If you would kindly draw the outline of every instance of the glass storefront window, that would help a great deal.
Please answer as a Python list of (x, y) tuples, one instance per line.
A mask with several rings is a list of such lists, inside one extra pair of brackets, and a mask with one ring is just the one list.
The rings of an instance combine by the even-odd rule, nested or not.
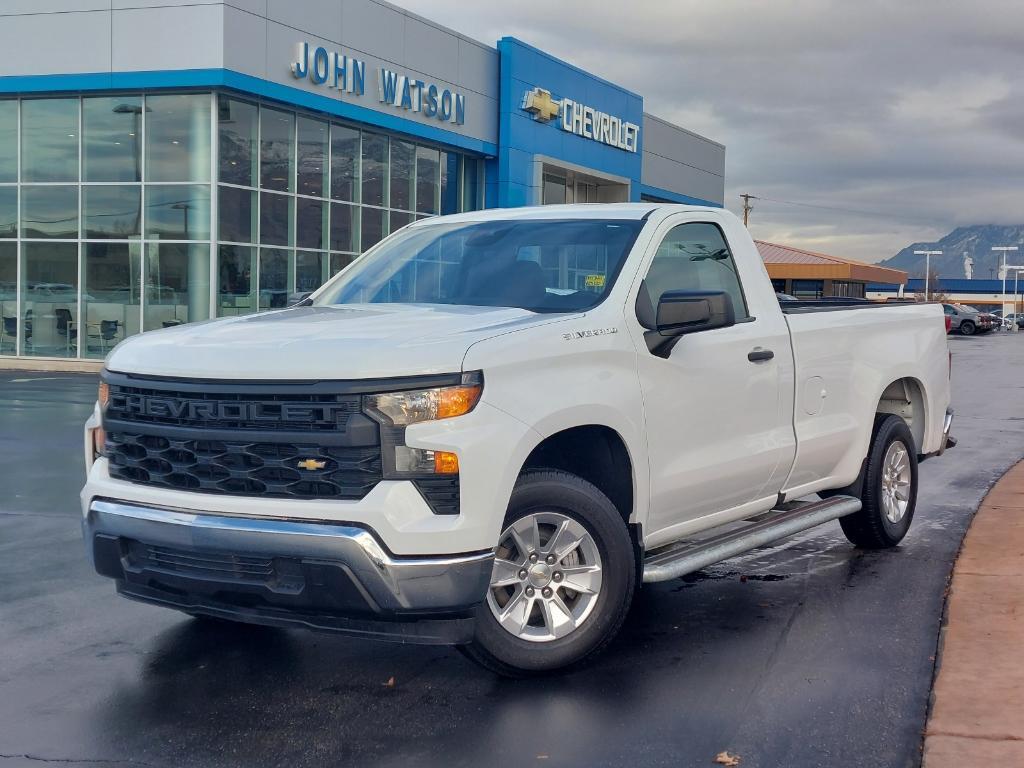
[(83, 189), (83, 197), (82, 208), (84, 237), (88, 239), (98, 238), (111, 239), (131, 239), (140, 237), (141, 211), (141, 185), (85, 185)]
[(17, 244), (13, 242), (0, 242), (0, 354), (7, 355), (13, 355), (17, 353), (19, 319), (17, 309), (17, 297), (18, 293), (17, 276)]
[(205, 240), (210, 238), (210, 194), (209, 187), (204, 185), (146, 185), (145, 194), (146, 235), (147, 239), (173, 240)]
[(332, 253), (330, 256), (330, 276), (332, 277), (353, 262), (356, 256), (349, 254), (340, 254)]
[(69, 185), (51, 186), (26, 185), (21, 188), (21, 233), (24, 238), (61, 238), (70, 239), (78, 237), (78, 187)]
[(83, 356), (102, 359), (117, 342), (140, 331), (141, 267), (141, 245), (137, 243), (85, 243), (84, 248), (82, 299), (85, 324), (82, 330)]
[(260, 192), (260, 242), (265, 245), (280, 245), (287, 246), (292, 244), (294, 226), (293, 205), (294, 198), (291, 196), (266, 192)]
[(327, 184), (328, 160), (329, 149), (328, 138), (328, 123), (300, 116), (297, 126), (297, 190), (299, 194), (320, 197), (324, 197)]
[(78, 181), (79, 128), (79, 100), (75, 98), (23, 100), (22, 107), (21, 149), (22, 153), (21, 181), (26, 182)]
[(141, 181), (142, 98), (138, 96), (96, 97), (84, 98), (82, 105), (83, 137), (83, 180), (89, 182), (134, 182)]
[(392, 233), (411, 222), (414, 216), (410, 213), (399, 211), (390, 211), (389, 232)]
[(265, 107), (261, 107), (260, 128), (261, 161), (260, 186), (266, 189), (293, 192), (294, 160), (294, 136), (295, 114)]
[(259, 256), (259, 310), (283, 308), (287, 305), (289, 289), (289, 272), (292, 262), (291, 250), (261, 248)]
[[(421, 217), (479, 208), (482, 161), (459, 153), (416, 144), (410, 140), (222, 93), (137, 93), (0, 100), (0, 316), (0, 355), (27, 354), (100, 358), (117, 342), (138, 332), (209, 317), (283, 307), (293, 291), (310, 292), (388, 234)], [(217, 142), (218, 168), (211, 169), (212, 140)], [(211, 255), (219, 259), (211, 274)], [(210, 210), (216, 191), (217, 211)]]
[(321, 200), (298, 197), (296, 201), (296, 245), (301, 248), (321, 249), (325, 247), (324, 240), (327, 230), (328, 202)]
[(414, 186), (414, 167), (415, 147), (410, 143), (392, 139), (390, 157), (390, 207), (395, 209), (412, 210)]
[(256, 262), (256, 249), (248, 246), (220, 245), (218, 252), (217, 272), (218, 276), (217, 316), (229, 316), (252, 313), (256, 310), (255, 292)]
[(0, 100), (0, 183), (17, 181), (17, 162), (18, 144), (17, 137), (18, 101), (10, 98), (9, 100)]
[(77, 310), (78, 264), (78, 243), (24, 242), (22, 246), (22, 261), (21, 274), (22, 316), (25, 337), (22, 353), (27, 355), (53, 357), (74, 357), (77, 353), (78, 314)]
[(384, 218), (385, 210), (366, 207), (362, 208), (360, 235), (361, 252), (366, 250), (374, 245), (382, 239), (384, 234)]
[(358, 172), (360, 162), (360, 134), (357, 129), (336, 125), (331, 125), (331, 197), (336, 200), (358, 202), (359, 179)]
[(325, 272), (327, 261), (324, 253), (319, 252), (299, 251), (296, 255), (295, 280), (295, 292), (300, 293), (308, 293), (314, 291), (322, 285), (327, 279)]
[(453, 214), (459, 212), (459, 202), (458, 198), (459, 186), (458, 180), (459, 168), (459, 155), (454, 153), (441, 152), (440, 197), (441, 208), (439, 212), (443, 215)]
[(258, 204), (255, 191), (221, 185), (218, 189), (218, 209), (219, 239), (222, 241), (248, 243), (254, 242), (257, 230), (257, 218)]
[(18, 190), (16, 186), (4, 186), (0, 188), (0, 239), (12, 238), (16, 238), (18, 233), (17, 208), (17, 196)]
[(542, 202), (546, 205), (553, 204), (562, 204), (566, 203), (567, 195), (566, 190), (567, 186), (565, 178), (551, 174), (543, 174)]
[(146, 180), (162, 182), (210, 181), (210, 128), (210, 94), (173, 94), (146, 96), (145, 103)]
[(481, 205), (480, 194), (480, 183), (481, 179), (480, 162), (477, 158), (463, 157), (463, 177), (462, 211), (473, 211), (479, 209)]
[(356, 244), (358, 239), (357, 217), (356, 219), (357, 206), (340, 203), (332, 203), (330, 221), (330, 246), (331, 250), (350, 251), (357, 250)]
[(388, 151), (388, 137), (363, 131), (362, 137), (361, 187), (362, 191), (361, 202), (365, 205), (384, 206), (384, 192)]
[(222, 95), (218, 97), (219, 149), (219, 181), (228, 183), (253, 187), (257, 186), (257, 173), (259, 154), (257, 145), (259, 125), (258, 116), (259, 109), (256, 105)]
[(440, 185), (439, 173), (440, 169), (440, 152), (436, 149), (420, 146), (416, 150), (416, 212), (426, 214), (437, 214), (439, 209)]
[(173, 243), (151, 243), (147, 245), (145, 271), (145, 304), (143, 330), (152, 330), (184, 323), (208, 319), (210, 315), (210, 277), (209, 246), (205, 244)]

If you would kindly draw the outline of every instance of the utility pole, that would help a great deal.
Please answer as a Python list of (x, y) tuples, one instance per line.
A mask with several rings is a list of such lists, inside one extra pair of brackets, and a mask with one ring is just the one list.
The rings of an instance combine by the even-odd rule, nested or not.
[(743, 201), (743, 220), (744, 226), (748, 226), (749, 220), (749, 215), (753, 208), (750, 201), (759, 199), (759, 198), (750, 194), (741, 194), (740, 196)]
[(933, 255), (942, 255), (943, 251), (941, 250), (915, 250), (914, 255), (926, 255), (926, 261), (925, 294), (925, 300), (926, 302), (930, 301), (930, 257)]

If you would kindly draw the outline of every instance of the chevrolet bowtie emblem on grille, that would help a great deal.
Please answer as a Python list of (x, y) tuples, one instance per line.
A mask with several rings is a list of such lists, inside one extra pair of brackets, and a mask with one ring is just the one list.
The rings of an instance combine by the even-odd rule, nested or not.
[(302, 460), (297, 463), (298, 468), (311, 471), (315, 470), (322, 469), (327, 465), (325, 461), (310, 458)]
[(524, 93), (522, 108), (527, 111), (533, 113), (534, 119), (541, 122), (547, 122), (559, 116), (561, 109), (561, 102), (552, 99), (550, 91), (538, 87)]

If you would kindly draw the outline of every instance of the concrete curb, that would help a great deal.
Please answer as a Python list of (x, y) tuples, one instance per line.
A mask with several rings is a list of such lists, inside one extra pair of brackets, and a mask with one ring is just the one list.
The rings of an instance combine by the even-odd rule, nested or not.
[(947, 606), (947, 623), (943, 629), (938, 672), (933, 692), (933, 704), (925, 735), (923, 768), (961, 768), (992, 765), (1024, 765), (1024, 666), (1021, 662), (1024, 640), (1024, 461), (1011, 468), (988, 493), (974, 518), (954, 568)]
[(102, 369), (104, 360), (57, 359), (47, 358), (34, 359), (30, 358), (8, 358), (0, 357), (0, 370), (47, 372), (74, 372), (97, 373)]

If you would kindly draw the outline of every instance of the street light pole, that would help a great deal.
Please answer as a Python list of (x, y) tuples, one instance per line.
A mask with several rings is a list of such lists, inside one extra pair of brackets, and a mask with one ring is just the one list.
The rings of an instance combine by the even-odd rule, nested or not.
[[(1024, 265), (1011, 265), (1004, 265), (1004, 285), (1005, 283), (1005, 270), (1013, 269), (1015, 271), (1014, 290), (1013, 312), (1014, 316), (1014, 321), (1011, 325), (1011, 332), (1019, 332), (1020, 328), (1018, 321), (1019, 314), (1018, 309), (1018, 284), (1020, 271), (1024, 270)], [(1005, 298), (1005, 290), (1004, 292), (1004, 300)]]
[(925, 300), (926, 302), (930, 301), (930, 259), (931, 255), (942, 255), (943, 251), (941, 250), (915, 250), (914, 255), (925, 255), (926, 257), (925, 295)]
[(1002, 258), (1002, 285), (1001, 308), (1005, 315), (1006, 283), (1006, 256), (1007, 252), (1016, 252), (1019, 246), (993, 246), (990, 250), (997, 252), (1001, 252)]

